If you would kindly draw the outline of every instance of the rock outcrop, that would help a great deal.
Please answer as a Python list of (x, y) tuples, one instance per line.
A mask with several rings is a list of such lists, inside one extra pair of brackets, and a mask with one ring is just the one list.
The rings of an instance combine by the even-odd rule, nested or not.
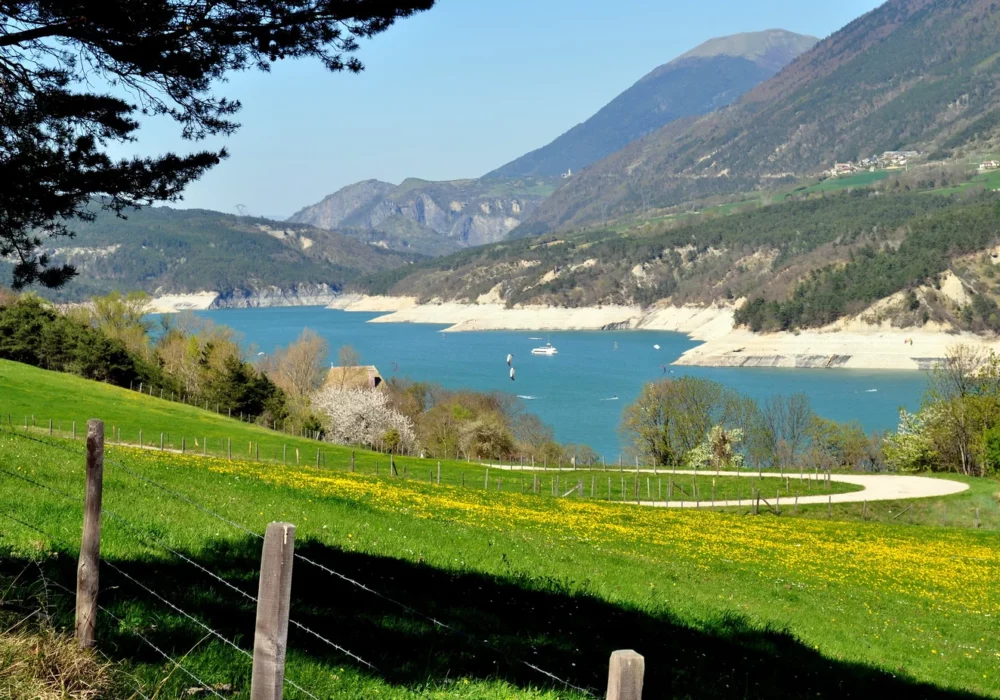
[(396, 186), (375, 180), (357, 183), (341, 189), (316, 204), (298, 211), (288, 221), (341, 232), (382, 247), (433, 255), (445, 254), (466, 247), (495, 242), (504, 239), (554, 188), (554, 184), (541, 182), (532, 178), (498, 181), (465, 180), (434, 182), (411, 178)]
[(339, 296), (339, 290), (325, 284), (300, 284), (285, 288), (270, 286), (259, 288), (242, 288), (220, 293), (209, 308), (243, 308), (297, 306), (327, 306)]

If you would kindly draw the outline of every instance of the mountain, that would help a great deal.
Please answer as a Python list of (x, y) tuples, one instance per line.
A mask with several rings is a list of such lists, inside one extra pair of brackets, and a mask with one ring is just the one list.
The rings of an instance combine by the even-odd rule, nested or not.
[(722, 216), (708, 212), (683, 219), (636, 226), (624, 232), (596, 228), (510, 240), (384, 272), (352, 284), (350, 291), (416, 297), (418, 301), (499, 302), (515, 308), (531, 305), (594, 308), (618, 306), (655, 310), (667, 306), (727, 306), (735, 309), (735, 321), (755, 331), (777, 331), (851, 324), (1000, 333), (1000, 287), (996, 283), (1000, 261), (1000, 195), (974, 182), (955, 187), (940, 183), (935, 192), (906, 185), (930, 178), (927, 173), (909, 173), (875, 187), (794, 196), (786, 201)]
[[(152, 207), (129, 213), (125, 220), (103, 211), (93, 222), (69, 222), (74, 238), (52, 240), (46, 251), (55, 263), (69, 262), (77, 267), (79, 275), (60, 290), (46, 290), (44, 294), (60, 301), (76, 301), (115, 289), (128, 290), (141, 289), (154, 294), (190, 293), (201, 291), (218, 291), (222, 297), (244, 305), (260, 294), (279, 295), (287, 301), (306, 295), (320, 301), (339, 292), (343, 285), (360, 277), (409, 264), (415, 257), (373, 247), (342, 235), (313, 227), (231, 215), (207, 210)], [(9, 276), (9, 263), (0, 263), (0, 283)]]
[(397, 185), (375, 180), (368, 180), (350, 185), (295, 213), (288, 221), (341, 232), (346, 236), (388, 249), (427, 255), (440, 255), (468, 247), (501, 240), (555, 188), (554, 183), (535, 178), (510, 178), (486, 180), (460, 180), (439, 182), (410, 178)]
[(699, 118), (668, 124), (579, 173), (536, 210), (520, 231), (524, 234), (575, 226), (652, 207), (666, 207), (712, 195), (726, 196), (761, 189), (827, 170), (837, 161), (855, 161), (885, 151), (907, 149), (930, 152), (933, 157), (944, 156), (969, 144), (988, 144), (1000, 125), (1000, 19), (995, 0), (891, 0), (825, 39), (730, 106)]
[(679, 118), (705, 114), (728, 104), (761, 82), (771, 77), (798, 55), (812, 47), (818, 40), (813, 37), (776, 29), (711, 39), (668, 63), (656, 68), (619, 95), (586, 121), (574, 127), (547, 145), (529, 153), (489, 173), (486, 178), (535, 176), (540, 177), (560, 175), (570, 170), (575, 172), (613, 153), (629, 143)]

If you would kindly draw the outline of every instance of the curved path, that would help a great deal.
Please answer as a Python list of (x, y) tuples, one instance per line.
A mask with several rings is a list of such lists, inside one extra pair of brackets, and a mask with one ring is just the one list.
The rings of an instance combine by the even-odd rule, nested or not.
[[(799, 496), (797, 503), (802, 504), (816, 504), (913, 499), (952, 495), (970, 489), (968, 484), (947, 479), (918, 476), (894, 475), (868, 475), (840, 474), (832, 473), (829, 480), (861, 486), (860, 490), (845, 493)], [(623, 474), (654, 474), (662, 476), (688, 475), (786, 479), (784, 477), (799, 478), (794, 474), (743, 472), (700, 470), (671, 470), (634, 469), (626, 470)], [(701, 501), (696, 505), (696, 501), (640, 501), (640, 505), (656, 507), (685, 508), (695, 508), (740, 506), (748, 503), (748, 499), (721, 501)], [(560, 469), (524, 468), (492, 465), (491, 468), (510, 471), (549, 472), (572, 472), (572, 469)], [(788, 496), (786, 501), (791, 502), (795, 497)], [(772, 497), (764, 494), (770, 503)]]

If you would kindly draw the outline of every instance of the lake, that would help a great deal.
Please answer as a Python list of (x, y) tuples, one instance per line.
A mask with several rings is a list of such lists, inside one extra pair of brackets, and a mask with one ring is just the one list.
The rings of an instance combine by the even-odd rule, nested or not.
[[(611, 461), (621, 452), (618, 428), (622, 408), (636, 397), (644, 383), (665, 376), (697, 376), (709, 378), (760, 400), (776, 393), (806, 393), (820, 416), (840, 421), (857, 420), (869, 431), (896, 427), (899, 408), (916, 409), (926, 384), (926, 375), (920, 372), (844, 370), (670, 367), (670, 363), (696, 343), (683, 334), (658, 331), (596, 331), (536, 332), (506, 331), (443, 333), (444, 326), (420, 324), (374, 324), (365, 322), (380, 314), (347, 312), (315, 307), (201, 310), (195, 314), (239, 331), (252, 351), (268, 353), (295, 340), (304, 328), (310, 328), (328, 340), (334, 364), (340, 345), (351, 344), (358, 350), (363, 364), (375, 364), (384, 378), (401, 377), (438, 383), (446, 387), (507, 391), (520, 396), (528, 409), (552, 426), (559, 442), (588, 444)], [(530, 350), (549, 341), (559, 349), (556, 357), (532, 356)], [(517, 380), (509, 380), (506, 354), (513, 353)]]

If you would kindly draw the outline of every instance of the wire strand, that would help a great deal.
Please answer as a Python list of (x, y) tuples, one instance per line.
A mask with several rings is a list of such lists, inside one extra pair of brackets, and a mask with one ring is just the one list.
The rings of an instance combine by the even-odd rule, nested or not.
[[(417, 610), (356, 580), (296, 552), (295, 557), (371, 594), (400, 608), (405, 611), (428, 621), (440, 628), (448, 630), (484, 646), (501, 655), (506, 659), (510, 659), (567, 687), (594, 697), (592, 692), (576, 685), (530, 662), (510, 654), (487, 642)], [(202, 512), (228, 524), (238, 530), (262, 540), (264, 536), (196, 502), (191, 498), (142, 475), (116, 460), (105, 457), (105, 462), (110, 463), (137, 478), (157, 488), (182, 500)], [(44, 441), (36, 440), (48, 444)]]
[[(140, 540), (151, 539), (159, 547), (201, 571), (208, 576), (256, 605), (258, 599), (194, 560), (168, 546), (151, 535), (141, 532), (139, 528), (123, 517), (106, 508), (102, 508), (102, 513), (119, 522), (136, 535)], [(324, 642), (334, 649), (340, 652), (371, 669), (378, 670), (376, 666), (344, 647), (332, 641), (305, 625), (293, 619), (289, 619), (290, 624)], [(37, 487), (51, 491), (70, 500), (80, 502), (78, 498), (59, 489), (39, 482), (25, 476), (0, 468), (0, 472), (25, 481)]]
[[(134, 630), (130, 630), (143, 641), (177, 668), (186, 674), (201, 686), (205, 688), (221, 699), (226, 700), (209, 685), (200, 679), (159, 648), (140, 633)], [(30, 529), (53, 539), (57, 539), (51, 534), (4, 511), (0, 511), (0, 514)], [(125, 624), (123, 620), (115, 615), (104, 606), (98, 605), (98, 609), (108, 615), (121, 625)], [(72, 596), (76, 596), (74, 592), (57, 581), (53, 580), (48, 582)], [(146, 695), (139, 689), (138, 693), (148, 700)]]
[[(221, 700), (226, 700), (213, 687), (199, 678), (172, 657), (157, 646), (134, 628), (130, 628), (131, 632), (144, 642), (177, 668), (183, 672), (196, 682)], [(102, 612), (106, 614), (122, 626), (126, 624), (124, 620), (113, 613), (104, 606), (98, 605), (98, 609)], [(73, 596), (72, 591), (57, 582), (52, 582), (57, 586)]]
[(448, 630), (493, 650), (507, 659), (511, 659), (567, 687), (592, 696), (594, 695), (587, 689), (574, 685), (568, 681), (519, 657), (507, 653), (488, 642), (421, 612), (402, 602), (394, 599), (356, 580), (300, 554), (296, 553), (295, 557), (324, 571), (329, 574), (355, 586), (385, 601), (395, 605), (407, 612), (422, 618), (443, 629)]

